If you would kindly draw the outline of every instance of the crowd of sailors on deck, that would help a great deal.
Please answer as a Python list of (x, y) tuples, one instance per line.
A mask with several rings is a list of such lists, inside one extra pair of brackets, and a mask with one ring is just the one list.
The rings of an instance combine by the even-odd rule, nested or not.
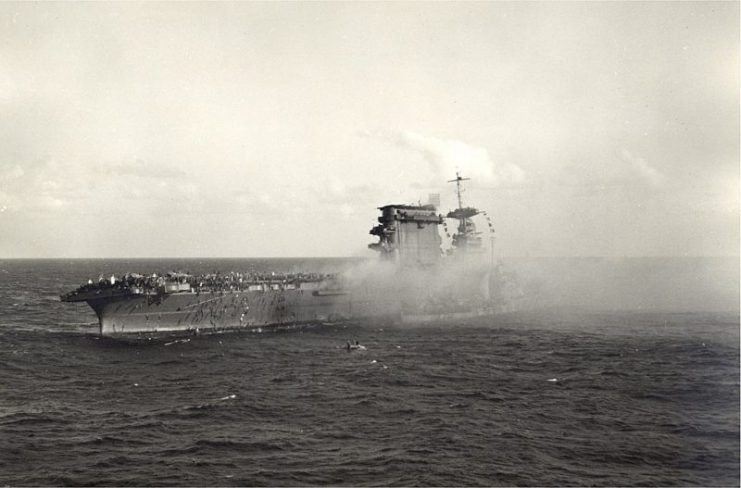
[(312, 282), (332, 279), (336, 275), (317, 273), (298, 272), (292, 273), (260, 272), (231, 272), (225, 273), (217, 272), (198, 275), (192, 275), (188, 273), (169, 272), (164, 275), (153, 274), (149, 275), (143, 275), (135, 273), (128, 273), (121, 277), (113, 275), (106, 279), (102, 274), (96, 282), (90, 280), (79, 288), (78, 291), (86, 291), (104, 289), (137, 290), (144, 292), (150, 292), (159, 290), (169, 285), (188, 285), (191, 290), (208, 292), (217, 291), (233, 291), (248, 290), (252, 286), (258, 284), (297, 284), (303, 282)]

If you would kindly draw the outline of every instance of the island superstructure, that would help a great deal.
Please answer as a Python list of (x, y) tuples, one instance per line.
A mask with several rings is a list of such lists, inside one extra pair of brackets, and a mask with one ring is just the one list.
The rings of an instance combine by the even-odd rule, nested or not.
[(380, 240), (368, 246), (381, 254), (372, 271), (359, 275), (352, 271), (331, 275), (312, 273), (215, 273), (197, 276), (184, 273), (142, 275), (134, 273), (88, 283), (60, 297), (63, 301), (88, 303), (98, 316), (101, 336), (148, 336), (160, 334), (214, 332), (235, 329), (259, 329), (271, 327), (369, 319), (412, 322), (450, 319), (488, 314), (503, 310), (503, 305), (493, 288), (499, 288), (496, 270), (481, 264), (481, 238), (471, 219), (480, 213), (477, 209), (462, 206), (460, 183), (465, 179), (456, 174), (458, 208), (448, 213), (446, 217), (457, 222), (449, 253), (443, 253), (440, 229), (446, 219), (438, 212), (435, 203), (413, 205), (392, 204), (379, 207), (381, 214), (370, 233)]

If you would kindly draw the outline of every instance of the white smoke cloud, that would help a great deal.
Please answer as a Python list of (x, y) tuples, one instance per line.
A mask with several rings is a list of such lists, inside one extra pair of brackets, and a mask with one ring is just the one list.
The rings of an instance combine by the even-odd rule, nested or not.
[(516, 184), (525, 181), (525, 172), (517, 165), (505, 162), (495, 161), (486, 148), (474, 146), (458, 140), (448, 139), (440, 139), (408, 131), (382, 132), (364, 133), (365, 136), (378, 138), (392, 143), (401, 148), (418, 152), (429, 165), (431, 171), (430, 181), (438, 185), (441, 180), (454, 178), (456, 172), (460, 172), (463, 176), (470, 177), (484, 185)]
[(0, 178), (4, 181), (9, 181), (18, 179), (22, 177), (25, 173), (25, 172), (21, 166), (16, 164), (11, 167), (4, 170), (0, 169)]
[(131, 177), (155, 179), (175, 179), (185, 177), (185, 172), (178, 167), (157, 162), (147, 161), (136, 158), (132, 160), (113, 162), (101, 166), (101, 171), (110, 176), (115, 177)]
[(626, 163), (628, 171), (634, 176), (638, 178), (643, 182), (653, 187), (659, 187), (665, 184), (667, 178), (662, 173), (650, 165), (642, 158), (633, 154), (626, 149), (622, 149), (621, 153), (621, 157), (624, 163)]

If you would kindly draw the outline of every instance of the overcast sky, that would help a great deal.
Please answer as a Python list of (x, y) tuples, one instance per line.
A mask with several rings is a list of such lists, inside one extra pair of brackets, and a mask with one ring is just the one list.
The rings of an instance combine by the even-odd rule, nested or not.
[(323, 256), (366, 255), (379, 205), (426, 201), (429, 193), (441, 193), (444, 211), (454, 204), (453, 185), (446, 183), (459, 170), (469, 177), (464, 203), (486, 209), (495, 225), (499, 255), (559, 256), (739, 255), (739, 2), (559, 3), (0, 3), (0, 257)]

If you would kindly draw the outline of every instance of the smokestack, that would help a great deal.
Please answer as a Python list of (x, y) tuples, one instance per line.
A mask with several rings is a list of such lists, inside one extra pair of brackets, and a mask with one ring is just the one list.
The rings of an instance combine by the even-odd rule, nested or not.
[(440, 194), (438, 193), (432, 193), (428, 195), (428, 204), (433, 205), (437, 210), (440, 206)]

